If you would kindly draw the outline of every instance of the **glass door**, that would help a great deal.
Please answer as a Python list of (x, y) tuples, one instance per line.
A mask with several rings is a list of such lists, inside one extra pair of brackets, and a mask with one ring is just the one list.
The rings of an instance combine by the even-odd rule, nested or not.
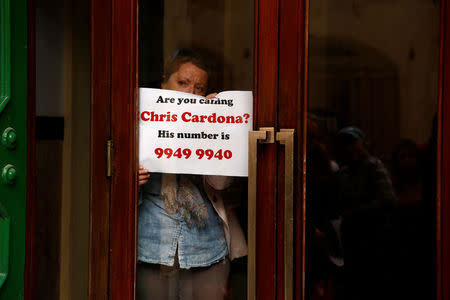
[[(260, 0), (252, 2), (226, 1), (213, 4), (203, 0), (177, 1), (142, 1), (102, 0), (92, 4), (94, 68), (98, 77), (93, 83), (93, 97), (105, 105), (104, 122), (110, 123), (110, 132), (100, 138), (97, 147), (107, 141), (108, 201), (93, 203), (91, 227), (100, 228), (97, 235), (91, 234), (91, 265), (90, 296), (96, 299), (145, 299), (157, 292), (164, 297), (190, 297), (205, 289), (218, 299), (367, 299), (409, 295), (408, 283), (420, 280), (422, 284), (415, 295), (432, 295), (443, 281), (443, 249), (448, 243), (443, 225), (447, 214), (440, 208), (448, 204), (443, 183), (444, 157), (438, 153), (448, 151), (441, 136), (448, 127), (443, 110), (447, 95), (442, 91), (445, 72), (442, 62), (449, 48), (443, 46), (447, 36), (440, 29), (446, 6), (438, 1), (420, 3), (375, 1), (278, 1)], [(182, 91), (205, 98), (212, 93), (233, 90), (253, 91), (252, 131), (240, 144), (248, 144), (248, 176), (233, 178), (213, 192), (219, 192), (221, 200), (208, 195), (207, 188), (216, 185), (197, 171), (167, 176), (139, 168), (140, 90), (148, 88)], [(196, 242), (189, 254), (180, 241), (198, 239), (196, 224), (189, 226), (185, 211), (170, 210), (179, 200), (169, 201), (163, 190), (171, 186), (178, 196), (181, 182), (196, 186), (195, 193), (207, 209), (208, 220), (215, 220), (216, 236), (205, 253)], [(172, 157), (178, 150), (165, 147), (160, 154)], [(216, 201), (226, 203), (225, 198), (230, 200), (223, 216)], [(203, 262), (194, 263), (192, 254), (201, 254)], [(233, 246), (244, 246), (235, 258)], [(232, 223), (239, 233), (229, 236)], [(202, 274), (195, 280), (192, 271)]]
[[(275, 298), (276, 290), (276, 190), (275, 125), (278, 66), (278, 4), (261, 1), (225, 1), (213, 4), (207, 1), (143, 1), (130, 1), (94, 2), (92, 11), (95, 29), (93, 40), (102, 45), (112, 45), (101, 58), (100, 46), (92, 48), (99, 63), (93, 65), (102, 80), (110, 81), (111, 90), (102, 92), (103, 84), (97, 87), (99, 99), (110, 99), (111, 132), (108, 144), (108, 157), (112, 162), (108, 171), (111, 187), (110, 201), (106, 203), (93, 203), (98, 214), (106, 217), (102, 223), (100, 218), (91, 221), (101, 226), (100, 238), (92, 239), (90, 292), (92, 297), (103, 297), (111, 299), (149, 299), (157, 295), (162, 299), (170, 298), (193, 299), (258, 299), (262, 297)], [(140, 135), (139, 93), (150, 88), (189, 93), (191, 100), (198, 96), (205, 103), (211, 98), (216, 101), (215, 93), (226, 91), (246, 91), (253, 95), (250, 123), (255, 133), (251, 147), (246, 133), (237, 143), (249, 159), (245, 159), (240, 167), (246, 170), (250, 160), (259, 164), (252, 164), (252, 177), (247, 179), (247, 175), (220, 177), (209, 175), (224, 175), (220, 172), (203, 174), (199, 168), (191, 172), (177, 173), (150, 171), (150, 166), (140, 170), (139, 161), (145, 150), (139, 152)], [(172, 149), (164, 148), (161, 155), (175, 157), (178, 149), (187, 150), (181, 142)], [(194, 134), (215, 135), (211, 128), (204, 132), (189, 124), (184, 128)], [(108, 259), (108, 272), (102, 273), (105, 254)], [(220, 159), (211, 140), (212, 158)], [(103, 294), (104, 286), (108, 287), (109, 295)], [(111, 77), (103, 76), (102, 71), (111, 73)], [(224, 125), (224, 137), (230, 128)], [(94, 256), (102, 260), (97, 266)], [(207, 160), (209, 149), (203, 149)], [(167, 133), (163, 130), (157, 141)], [(260, 130), (264, 126), (273, 128)]]
[[(223, 99), (222, 91), (252, 91), (254, 76), (254, 13), (252, 1), (203, 1), (139, 0), (139, 67), (140, 113), (145, 114), (140, 118), (139, 153), (139, 186), (137, 241), (136, 299), (247, 299), (247, 223), (247, 176), (213, 176), (223, 175), (217, 167), (206, 172), (199, 168), (183, 170), (181, 166), (173, 166), (180, 172), (166, 171), (169, 164), (180, 165), (195, 160), (198, 165), (229, 163), (243, 151), (246, 157), (247, 133), (237, 142), (242, 150), (232, 149), (230, 140), (236, 140), (234, 130), (238, 124), (226, 122), (217, 127), (210, 116), (217, 115), (231, 115), (244, 99)], [(157, 101), (144, 95), (151, 93), (165, 93), (164, 89), (174, 91), (175, 102), (171, 105)], [(159, 127), (154, 137), (143, 131), (146, 125)], [(194, 110), (209, 117), (196, 122)], [(165, 122), (162, 118), (170, 113), (172, 122)], [(161, 163), (161, 171), (154, 171), (154, 164)], [(152, 144), (156, 144), (155, 150), (150, 149)], [(207, 127), (199, 123), (209, 122)], [(246, 170), (247, 162), (246, 158), (243, 162)]]
[(446, 1), (325, 1), (310, 1), (308, 37), (309, 42), (306, 167), (306, 229), (305, 234), (306, 272), (305, 299), (435, 299), (440, 295), (441, 241), (442, 203), (448, 201), (445, 197), (441, 198), (441, 186), (446, 184), (440, 177), (442, 142), (441, 128), (447, 123), (447, 116), (442, 115), (442, 59), (439, 53), (449, 56), (443, 42), (448, 34), (441, 32)]

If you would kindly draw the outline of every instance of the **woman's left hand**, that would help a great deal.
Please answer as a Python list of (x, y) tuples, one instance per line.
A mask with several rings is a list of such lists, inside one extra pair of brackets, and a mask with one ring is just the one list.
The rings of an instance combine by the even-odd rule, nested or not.
[(148, 182), (150, 175), (149, 171), (146, 169), (141, 165), (139, 165), (138, 178), (138, 185), (140, 186)]
[(216, 97), (217, 95), (217, 93), (210, 93), (212, 94), (208, 94), (206, 97), (206, 99), (210, 99)]

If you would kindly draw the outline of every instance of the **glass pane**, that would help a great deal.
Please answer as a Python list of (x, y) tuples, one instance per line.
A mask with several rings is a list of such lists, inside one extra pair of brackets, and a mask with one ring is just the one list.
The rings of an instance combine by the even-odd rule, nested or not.
[[(247, 177), (214, 176), (191, 174), (148, 173), (144, 169), (140, 189), (138, 225), (137, 299), (246, 299), (247, 211)], [(175, 90), (204, 97), (214, 93), (233, 90), (251, 91), (253, 87), (253, 1), (241, 1), (237, 0), (213, 2), (204, 0), (177, 1), (173, 0), (139, 0), (139, 30), (140, 88), (151, 88)], [(204, 214), (195, 210), (197, 206), (205, 208)], [(248, 140), (242, 139), (242, 145), (248, 144)], [(170, 155), (178, 155), (175, 148)], [(186, 157), (187, 153), (181, 152), (182, 157)], [(177, 147), (183, 147), (181, 140)], [(160, 138), (166, 134), (161, 132)], [(160, 154), (167, 155), (167, 151)]]
[(33, 299), (88, 299), (89, 224), (90, 148), (90, 0), (75, 1), (36, 0), (36, 28), (36, 175), (35, 232), (34, 261), (36, 272), (31, 274), (34, 285)]
[(307, 170), (307, 299), (433, 299), (435, 288), (436, 132), (436, 114), (437, 110), (440, 1), (315, 0), (310, 2), (309, 55), (309, 84)]

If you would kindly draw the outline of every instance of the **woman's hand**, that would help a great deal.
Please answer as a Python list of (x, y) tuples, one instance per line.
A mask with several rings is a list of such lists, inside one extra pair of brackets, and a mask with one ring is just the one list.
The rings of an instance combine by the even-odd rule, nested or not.
[(150, 175), (149, 171), (142, 166), (143, 165), (139, 165), (138, 180), (139, 186), (141, 186), (147, 183), (150, 176)]
[(206, 99), (210, 99), (216, 97), (217, 93), (210, 93), (212, 94), (208, 94), (206, 97)]

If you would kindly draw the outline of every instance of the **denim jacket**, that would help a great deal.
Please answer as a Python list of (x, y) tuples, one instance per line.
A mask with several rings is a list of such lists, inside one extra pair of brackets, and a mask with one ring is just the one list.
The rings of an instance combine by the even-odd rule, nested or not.
[(161, 193), (161, 179), (162, 175), (154, 173), (148, 183), (142, 186), (139, 210), (138, 227), (138, 260), (143, 262), (173, 266), (177, 248), (180, 268), (187, 269), (194, 267), (203, 267), (208, 266), (224, 258), (228, 253), (228, 247), (223, 228), (222, 220), (216, 212), (206, 193), (201, 193), (203, 194), (208, 214), (208, 221), (205, 227), (198, 228), (195, 224), (188, 225), (182, 215), (182, 211), (169, 215), (166, 211), (164, 202)]

